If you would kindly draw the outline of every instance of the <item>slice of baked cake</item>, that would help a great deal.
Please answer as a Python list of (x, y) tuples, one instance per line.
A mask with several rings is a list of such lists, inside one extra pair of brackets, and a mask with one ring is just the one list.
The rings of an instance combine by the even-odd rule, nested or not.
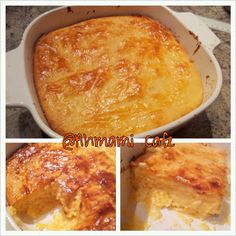
[(145, 153), (137, 159), (131, 163), (132, 183), (135, 189), (137, 200), (145, 202), (146, 206), (160, 208), (167, 207), (174, 208), (199, 218), (204, 219), (210, 216), (220, 214), (222, 200), (225, 194), (227, 182), (226, 174), (227, 170), (225, 162), (225, 153), (213, 147), (201, 144), (176, 144), (175, 147), (163, 148), (147, 149)]
[(32, 222), (39, 219), (56, 208), (61, 209), (53, 217), (49, 224), (39, 224), (39, 229), (50, 230), (115, 230), (115, 204), (116, 190), (115, 179), (115, 150), (112, 148), (77, 148), (72, 151), (65, 150), (60, 143), (55, 144), (51, 143), (47, 144), (35, 144), (27, 145), (21, 148), (7, 161), (6, 178), (6, 193), (7, 201), (11, 214), (18, 220)]

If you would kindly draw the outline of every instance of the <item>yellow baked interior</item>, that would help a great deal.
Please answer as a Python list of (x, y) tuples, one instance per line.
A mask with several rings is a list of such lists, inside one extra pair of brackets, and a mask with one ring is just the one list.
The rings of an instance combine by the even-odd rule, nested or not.
[(95, 136), (127, 135), (139, 133), (156, 128), (173, 121), (190, 112), (201, 104), (203, 95), (203, 90), (200, 76), (192, 62), (183, 48), (168, 28), (158, 22), (143, 16), (115, 16), (92, 19), (45, 34), (36, 43), (34, 55), (34, 78), (36, 89), (42, 109), (51, 128), (62, 135), (69, 132), (80, 133)]
[(226, 175), (227, 170), (225, 160), (225, 153), (215, 148), (201, 144), (176, 144), (176, 147), (148, 149), (141, 157), (131, 163), (132, 184), (135, 190), (135, 199), (144, 203), (154, 218), (159, 219), (159, 212), (158, 210), (165, 207), (172, 208), (200, 219), (205, 219), (211, 216), (220, 215), (222, 200), (225, 194), (227, 182)]
[[(39, 230), (115, 230), (115, 152), (114, 148), (80, 148), (70, 151), (63, 149), (61, 144), (33, 144), (27, 145), (20, 149), (7, 161), (6, 178), (6, 195), (10, 213), (16, 220), (16, 222), (27, 223), (37, 221), (37, 226)], [(47, 223), (40, 222), (41, 218), (57, 209), (59, 210), (53, 213), (52, 219)]]

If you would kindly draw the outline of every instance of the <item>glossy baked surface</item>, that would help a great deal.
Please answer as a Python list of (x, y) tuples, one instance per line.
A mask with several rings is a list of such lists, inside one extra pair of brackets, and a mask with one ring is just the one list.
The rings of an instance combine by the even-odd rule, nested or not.
[(6, 186), (7, 202), (10, 207), (14, 208), (14, 215), (18, 217), (23, 215), (30, 219), (36, 219), (49, 212), (54, 208), (60, 206), (62, 210), (48, 225), (39, 225), (41, 229), (54, 230), (115, 230), (115, 200), (116, 196), (115, 177), (115, 151), (111, 148), (79, 148), (72, 151), (66, 151), (59, 142), (58, 144), (33, 144), (25, 146), (17, 151), (7, 162), (6, 177)]
[(34, 58), (34, 80), (41, 105), (49, 124), (55, 131), (62, 135), (68, 132), (83, 133), (90, 135), (127, 135), (139, 133), (156, 128), (175, 120), (190, 112), (202, 103), (202, 88), (201, 79), (193, 64), (182, 47), (177, 41), (170, 30), (161, 24), (148, 18), (140, 16), (116, 16), (110, 17), (93, 19), (51, 32), (41, 37), (36, 43)]
[[(156, 201), (162, 202), (155, 204), (161, 207), (167, 207), (174, 208), (203, 219), (213, 215), (219, 215), (223, 198), (225, 196), (227, 183), (227, 170), (226, 166), (225, 153), (215, 148), (201, 144), (174, 144), (177, 146), (170, 148), (162, 148), (148, 149), (145, 154), (139, 157), (136, 161), (132, 162), (132, 182), (139, 196), (139, 199), (144, 199), (148, 200), (145, 195), (149, 195), (154, 194), (149, 200), (155, 195)], [(162, 194), (158, 193), (159, 190)]]

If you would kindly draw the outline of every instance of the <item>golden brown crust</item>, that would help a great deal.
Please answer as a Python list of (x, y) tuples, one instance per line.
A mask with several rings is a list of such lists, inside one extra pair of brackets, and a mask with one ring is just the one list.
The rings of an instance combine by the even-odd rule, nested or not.
[(75, 194), (79, 191), (80, 195), (80, 212), (79, 217), (83, 215), (83, 217), (76, 229), (83, 230), (87, 229), (92, 230), (115, 230), (115, 203), (116, 199), (115, 182), (115, 163), (113, 151), (105, 152), (106, 148), (101, 149), (97, 148), (81, 148), (70, 151), (63, 149), (61, 144), (31, 144), (25, 146), (20, 149), (7, 161), (6, 178), (6, 185), (7, 201), (10, 206), (15, 206), (24, 196), (32, 194), (36, 190), (52, 183), (54, 184), (56, 193), (55, 194), (60, 197), (60, 201), (65, 210), (69, 208), (71, 203), (74, 199)]
[(177, 143), (175, 147), (147, 149), (146, 153), (131, 163), (132, 182), (138, 201), (143, 201), (154, 209), (168, 207), (191, 215), (198, 218), (203, 219), (220, 214), (223, 204), (223, 198), (225, 195), (227, 184), (227, 170), (225, 160), (225, 153), (215, 148), (201, 144), (181, 144)]
[(145, 167), (150, 173), (158, 178), (162, 177), (173, 180), (187, 187), (195, 190), (197, 194), (216, 195), (222, 197), (225, 193), (227, 181), (226, 176), (226, 172), (227, 170), (225, 162), (225, 153), (209, 146), (206, 146), (202, 144), (176, 144), (176, 146), (171, 148), (156, 148), (155, 151), (148, 151), (142, 156), (132, 163), (133, 168), (139, 167), (138, 163), (145, 163)]
[(34, 56), (34, 80), (41, 105), (49, 124), (55, 131), (62, 135), (68, 132), (83, 133), (90, 135), (130, 135), (153, 129), (177, 119), (199, 106), (202, 100), (202, 87), (201, 80), (194, 66), (183, 49), (168, 29), (159, 23), (143, 16), (115, 16), (88, 20), (74, 25), (51, 32), (41, 37), (36, 44)]

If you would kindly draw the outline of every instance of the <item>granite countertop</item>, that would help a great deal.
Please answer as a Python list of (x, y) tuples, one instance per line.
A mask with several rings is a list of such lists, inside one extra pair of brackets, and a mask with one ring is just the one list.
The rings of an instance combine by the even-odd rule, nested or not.
[[(221, 44), (215, 48), (214, 53), (221, 67), (223, 75), (223, 85), (219, 96), (213, 104), (202, 113), (196, 117), (180, 130), (175, 133), (173, 137), (186, 138), (230, 138), (230, 34), (215, 30), (212, 31), (220, 38)], [(17, 47), (19, 44), (24, 31), (28, 24), (35, 18), (44, 12), (54, 8), (49, 6), (44, 7), (40, 6), (28, 7), (25, 6), (19, 7), (12, 6), (7, 8), (6, 13), (6, 47), (7, 51), (11, 50)], [(47, 137), (47, 135), (42, 132), (35, 122), (28, 110), (24, 108), (7, 107), (6, 112), (6, 134), (7, 138), (38, 138)], [(171, 8), (177, 11), (182, 11), (189, 12), (223, 21), (229, 23), (230, 21), (230, 15), (220, 6), (176, 6)]]

